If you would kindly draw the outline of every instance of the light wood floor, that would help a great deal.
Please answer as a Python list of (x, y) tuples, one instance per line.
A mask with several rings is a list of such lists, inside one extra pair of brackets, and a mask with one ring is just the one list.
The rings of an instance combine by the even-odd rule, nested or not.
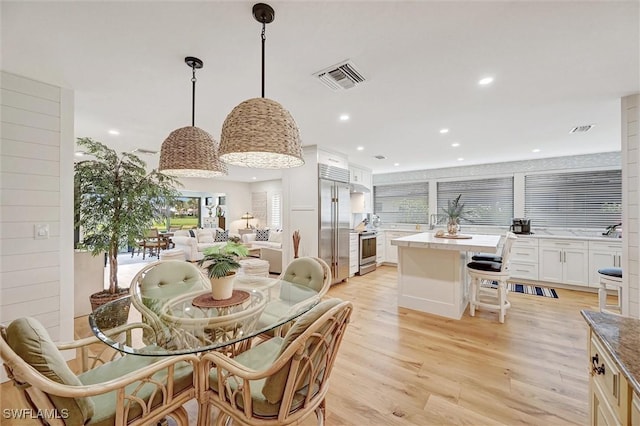
[[(511, 308), (503, 325), (498, 322), (496, 313), (480, 309), (473, 318), (466, 312), (460, 322), (396, 307), (396, 268), (385, 266), (369, 274), (332, 287), (328, 295), (352, 301), (355, 308), (333, 372), (327, 402), (327, 425), (518, 425), (583, 425), (588, 423), (587, 327), (580, 314), (581, 309), (597, 309), (597, 294), (557, 289), (559, 299), (510, 293)], [(2, 409), (22, 407), (11, 384), (5, 382), (2, 386)], [(76, 332), (87, 334), (86, 317), (76, 319)], [(1, 418), (2, 425), (29, 426), (36, 423), (25, 421), (13, 423)], [(305, 424), (315, 424), (310, 418)]]

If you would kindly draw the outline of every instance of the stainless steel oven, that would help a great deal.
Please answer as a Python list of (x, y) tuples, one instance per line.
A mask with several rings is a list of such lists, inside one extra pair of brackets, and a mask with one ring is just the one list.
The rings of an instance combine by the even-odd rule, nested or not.
[(364, 231), (359, 234), (359, 269), (358, 274), (363, 275), (376, 269), (376, 249), (377, 245), (376, 238), (377, 238), (376, 231)]

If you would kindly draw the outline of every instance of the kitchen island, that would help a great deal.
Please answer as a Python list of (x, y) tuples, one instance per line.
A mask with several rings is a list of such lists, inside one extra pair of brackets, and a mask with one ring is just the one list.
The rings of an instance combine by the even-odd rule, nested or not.
[(468, 305), (468, 283), (466, 270), (467, 252), (496, 253), (500, 239), (500, 235), (473, 235), (466, 239), (441, 238), (426, 232), (391, 240), (391, 244), (398, 247), (398, 306), (459, 320)]

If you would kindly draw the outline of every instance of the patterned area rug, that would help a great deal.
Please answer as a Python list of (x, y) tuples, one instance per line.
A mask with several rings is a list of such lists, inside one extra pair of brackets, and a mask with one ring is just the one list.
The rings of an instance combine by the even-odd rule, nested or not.
[[(553, 289), (549, 288), (515, 283), (509, 283), (509, 291), (533, 295), (541, 296), (545, 297), (558, 298), (557, 292)], [(497, 282), (484, 281), (481, 286), (488, 288), (497, 288)]]

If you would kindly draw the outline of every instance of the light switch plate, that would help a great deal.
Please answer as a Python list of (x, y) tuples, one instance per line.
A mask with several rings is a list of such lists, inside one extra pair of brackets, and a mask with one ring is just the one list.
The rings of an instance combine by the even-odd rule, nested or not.
[(38, 240), (41, 239), (48, 239), (49, 237), (49, 225), (47, 224), (35, 224), (34, 227), (34, 239)]

